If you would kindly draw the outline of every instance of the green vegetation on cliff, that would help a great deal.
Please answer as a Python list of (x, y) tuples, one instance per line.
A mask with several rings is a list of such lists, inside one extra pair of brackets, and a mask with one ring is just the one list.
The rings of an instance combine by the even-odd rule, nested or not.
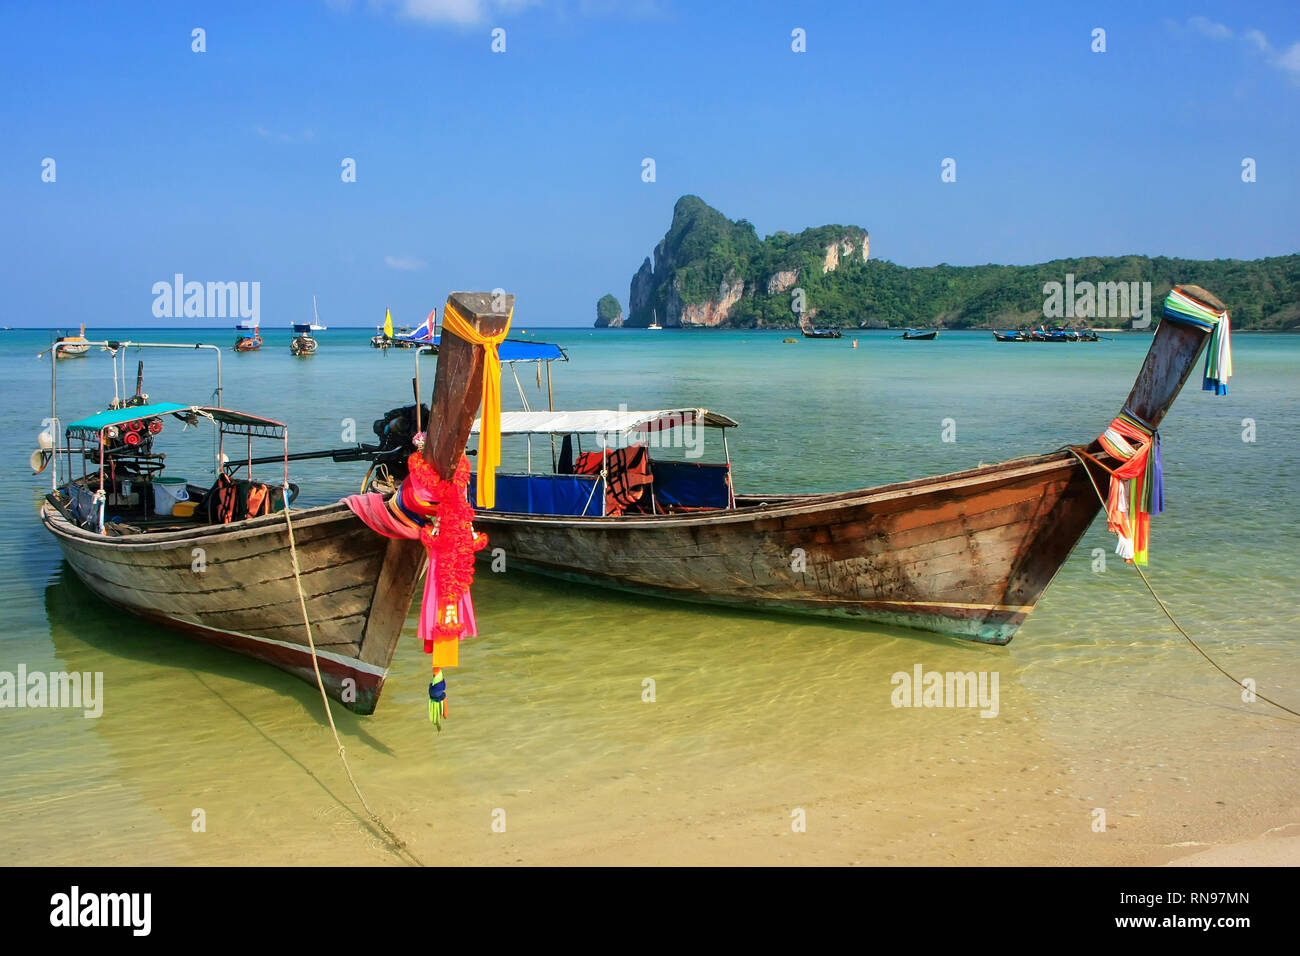
[[(1300, 328), (1300, 254), (1254, 260), (1189, 260), (1146, 256), (1088, 257), (1021, 266), (992, 265), (907, 268), (887, 261), (864, 258), (861, 252), (868, 233), (859, 227), (831, 225), (759, 239), (750, 222), (730, 220), (696, 196), (684, 196), (677, 202), (669, 232), (633, 279), (627, 326), (645, 326), (654, 314), (666, 325), (698, 324), (698, 316), (708, 312), (720, 327), (790, 327), (796, 323), (791, 307), (793, 290), (802, 288), (809, 317), (818, 326), (943, 326), (948, 328), (1013, 326), (1042, 323), (1046, 283), (1085, 282), (1151, 282), (1151, 316), (1159, 318), (1159, 303), (1174, 283), (1195, 283), (1210, 289), (1230, 306), (1235, 328)], [(1101, 326), (1126, 326), (1132, 318), (1099, 315), (1089, 322)], [(725, 290), (744, 282), (743, 293), (728, 309), (720, 303)], [(828, 249), (836, 250), (838, 264), (828, 261)]]

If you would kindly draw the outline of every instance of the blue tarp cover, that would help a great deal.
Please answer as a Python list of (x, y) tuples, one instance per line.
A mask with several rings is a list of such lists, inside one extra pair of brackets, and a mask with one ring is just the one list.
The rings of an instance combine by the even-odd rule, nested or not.
[(724, 464), (714, 464), (674, 461), (652, 461), (651, 466), (654, 479), (653, 489), (660, 506), (676, 505), (694, 507), (706, 507), (727, 508), (731, 502), (727, 481), (728, 466)]
[[(496, 505), (491, 511), (524, 514), (582, 516), (597, 516), (601, 515), (604, 496), (603, 481), (588, 476), (497, 474), (495, 482)], [(469, 484), (470, 503), (477, 509), (476, 480), (472, 478)], [(597, 486), (593, 495), (593, 484)]]

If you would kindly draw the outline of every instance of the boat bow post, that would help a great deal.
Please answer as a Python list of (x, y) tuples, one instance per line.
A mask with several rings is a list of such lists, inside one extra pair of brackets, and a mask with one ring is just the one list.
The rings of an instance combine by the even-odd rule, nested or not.
[[(452, 293), (446, 303), (427, 432), (416, 440), (419, 451), (409, 457), (410, 472), (389, 500), (375, 494), (349, 497), (348, 504), (372, 529), (393, 539), (389, 544), (390, 560), (403, 567), (418, 559), (417, 540), (429, 556), (418, 630), (426, 653), (432, 654), (433, 674), (429, 689), (429, 717), (439, 728), (446, 713), (446, 686), (441, 667), (457, 665), (459, 640), (476, 633), (470, 590), (475, 552), (486, 545), (486, 537), (474, 533), (467, 491), (470, 470), (464, 450), (481, 403), (485, 420), (499, 421), (500, 367), (497, 346), (507, 333), (515, 298), (505, 293)], [(480, 440), (480, 489), (491, 487), (496, 447), (484, 435)], [(389, 643), (377, 652), (390, 659), (398, 636), (389, 629), (383, 630)]]

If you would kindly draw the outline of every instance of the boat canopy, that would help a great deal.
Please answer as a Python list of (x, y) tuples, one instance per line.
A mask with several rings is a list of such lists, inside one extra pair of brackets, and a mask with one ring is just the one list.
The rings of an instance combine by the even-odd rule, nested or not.
[[(559, 346), (550, 343), (534, 342), (506, 339), (498, 347), (499, 361), (508, 362), (552, 361), (556, 360), (567, 361), (567, 355)], [(435, 347), (439, 346), (440, 336), (433, 339), (431, 344)], [(419, 341), (427, 343), (430, 340), (424, 339)]]
[(326, 330), (326, 327), (315, 323), (293, 323), (292, 327), (294, 332), (301, 334), (306, 334), (315, 331), (321, 331)]
[[(656, 432), (687, 425), (699, 425), (719, 428), (738, 427), (737, 422), (723, 415), (701, 408), (680, 408), (664, 410), (646, 410), (514, 411), (501, 413), (501, 435), (540, 434), (599, 434), (615, 436), (628, 436), (640, 432)], [(471, 433), (478, 434), (481, 424), (481, 419), (475, 419)]]
[(259, 437), (282, 438), (285, 427), (283, 423), (234, 410), (208, 406), (197, 406), (163, 402), (107, 410), (69, 424), (66, 429), (68, 436), (95, 437), (105, 428), (141, 419), (176, 413), (193, 413), (207, 418), (219, 424), (225, 432)]

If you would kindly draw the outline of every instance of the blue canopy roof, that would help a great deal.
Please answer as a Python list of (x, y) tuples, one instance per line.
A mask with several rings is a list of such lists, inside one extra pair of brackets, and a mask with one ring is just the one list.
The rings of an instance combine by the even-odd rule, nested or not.
[(69, 424), (65, 430), (70, 434), (77, 433), (96, 436), (105, 427), (177, 412), (192, 412), (220, 423), (224, 426), (231, 426), (244, 432), (271, 437), (280, 437), (284, 426), (280, 422), (231, 409), (225, 409), (212, 406), (188, 405), (166, 402), (160, 402), (103, 411)]
[(67, 432), (80, 431), (96, 433), (106, 427), (145, 418), (159, 416), (173, 412), (190, 410), (195, 406), (166, 402), (161, 402), (116, 409), (106, 410), (69, 424), (67, 428)]
[[(562, 360), (567, 361), (567, 357), (559, 346), (549, 343), (507, 339), (501, 343), (498, 349), (500, 360), (504, 362), (527, 361), (539, 361)], [(440, 340), (440, 336), (433, 340), (432, 345), (437, 346)]]

